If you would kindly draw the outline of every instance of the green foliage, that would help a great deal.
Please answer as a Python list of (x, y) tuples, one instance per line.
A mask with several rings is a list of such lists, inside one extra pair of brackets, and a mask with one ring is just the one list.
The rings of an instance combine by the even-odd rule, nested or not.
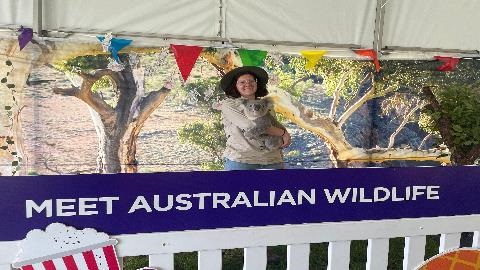
[[(218, 114), (217, 116), (212, 118), (212, 120), (204, 122), (198, 122), (189, 123), (184, 126), (178, 131), (178, 135), (180, 142), (185, 143), (190, 143), (211, 154), (214, 156), (216, 163), (221, 162), (221, 156), (224, 149), (226, 145), (226, 137), (224, 132), (223, 125), (220, 121)], [(205, 168), (218, 168), (218, 164), (211, 164), (209, 165), (205, 165)]]
[(174, 255), (174, 269), (184, 270), (188, 270), (192, 269), (193, 270), (198, 269), (197, 263), (198, 261), (198, 256), (196, 252), (182, 252), (184, 253), (179, 253)]
[(463, 60), (459, 62), (456, 70), (448, 72), (439, 71), (435, 69), (440, 65), (437, 61), (421, 61), (391, 60), (381, 62), (382, 68), (380, 73), (376, 75), (375, 83), (379, 87), (384, 87), (393, 86), (397, 87), (402, 86), (410, 89), (417, 90), (424, 86), (429, 86), (440, 89), (446, 87), (478, 84), (480, 77), (480, 70), (478, 60)]
[(194, 104), (208, 110), (212, 110), (212, 106), (213, 102), (217, 101), (225, 97), (223, 92), (217, 90), (217, 86), (219, 81), (219, 77), (210, 77), (205, 79), (198, 79), (185, 85), (186, 86), (181, 89), (186, 92), (186, 102)]
[(300, 156), (300, 151), (298, 150), (292, 150), (285, 154), (286, 157), (295, 157)]
[(287, 92), (291, 95), (295, 97), (300, 97), (303, 93), (307, 89), (312, 87), (313, 83), (312, 84), (311, 78), (313, 74), (309, 71), (305, 69), (305, 59), (299, 56), (282, 54), (283, 55), (277, 55), (274, 57), (271, 55), (267, 55), (265, 62), (265, 67), (278, 77), (279, 81), (277, 86), (281, 89)]
[(370, 61), (362, 61), (346, 59), (341, 59), (323, 58), (317, 66), (317, 70), (316, 74), (324, 78), (324, 84), (326, 88), (326, 93), (332, 96), (343, 76), (346, 76), (345, 82), (342, 88), (340, 88), (340, 95), (346, 100), (350, 100), (357, 95), (360, 86), (363, 79), (370, 69), (371, 69), (372, 65)]
[(418, 121), (419, 127), (425, 131), (430, 134), (440, 135), (440, 134), (435, 124), (435, 122), (433, 118), (433, 112), (429, 111), (424, 111), (420, 113), (419, 119)]
[(362, 81), (368, 71), (372, 68), (372, 64), (368, 61), (359, 61), (347, 59), (342, 59), (322, 58), (313, 71), (305, 69), (306, 59), (299, 55), (288, 55), (285, 54), (274, 57), (268, 56), (265, 61), (265, 66), (276, 74), (280, 80), (278, 87), (288, 92), (293, 96), (298, 97), (302, 95), (305, 90), (312, 88), (314, 84), (321, 80), (326, 89), (326, 94), (331, 96), (335, 91), (340, 81), (345, 77), (344, 84), (339, 88), (341, 96), (347, 101), (356, 96)]
[(86, 73), (90, 72), (97, 69), (103, 69), (107, 68), (109, 61), (107, 55), (87, 55), (85, 56), (81, 56), (69, 59), (62, 62), (56, 64), (56, 68), (64, 72), (70, 72), (75, 73), (79, 71)]
[(472, 148), (480, 145), (480, 93), (478, 89), (466, 87), (450, 86), (437, 91), (437, 98), (439, 101), (442, 111), (441, 112), (429, 110), (425, 110), (425, 114), (427, 114), (431, 122), (427, 127), (438, 131), (437, 126), (441, 113), (447, 115), (452, 124), (452, 130), (453, 140), (455, 145), (448, 147), (464, 151), (467, 151)]
[(223, 170), (224, 168), (224, 162), (221, 160), (216, 159), (215, 161), (211, 162), (206, 162), (201, 164), (200, 167), (202, 170), (207, 171), (216, 171)]
[(127, 257), (123, 258), (123, 269), (128, 270), (135, 270), (148, 266), (148, 256), (137, 256), (133, 257)]
[[(83, 73), (89, 73), (95, 70), (100, 69), (106, 69), (109, 63), (108, 56), (104, 55), (87, 55), (85, 56), (81, 56), (66, 60), (60, 63), (57, 63), (56, 68), (66, 73), (73, 74), (80, 72)], [(92, 91), (105, 88), (112, 88), (112, 83), (107, 77), (103, 77), (92, 86)]]

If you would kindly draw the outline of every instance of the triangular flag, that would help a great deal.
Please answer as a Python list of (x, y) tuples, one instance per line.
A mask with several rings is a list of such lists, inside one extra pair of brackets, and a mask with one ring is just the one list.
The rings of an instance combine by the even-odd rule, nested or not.
[[(97, 36), (97, 38), (105, 47), (111, 54), (111, 55), (115, 60), (116, 62), (120, 63), (120, 60), (118, 55), (119, 51), (131, 44), (132, 40), (127, 39), (111, 38), (111, 36), (108, 36), (106, 41), (104, 36)], [(103, 44), (104, 42), (109, 44)]]
[(262, 66), (264, 65), (264, 61), (267, 54), (267, 52), (265, 51), (257, 50), (253, 50), (239, 49), (238, 51), (243, 64), (243, 66)]
[(31, 28), (24, 28), (22, 25), (21, 27), (18, 31), (22, 32), (19, 34), (18, 39), (20, 50), (22, 50), (33, 38), (33, 29)]
[(358, 55), (370, 57), (374, 62), (376, 68), (376, 72), (379, 72), (380, 70), (380, 64), (378, 59), (377, 52), (372, 49), (358, 49), (353, 51)]
[(177, 45), (171, 44), (170, 46), (173, 52), (178, 66), (182, 76), (183, 80), (186, 81), (196, 61), (203, 49), (202, 47), (194, 46), (181, 45)]
[(110, 48), (111, 54), (112, 52), (112, 57), (118, 62), (120, 62), (120, 60), (118, 56), (118, 52), (129, 45), (132, 41), (133, 40), (112, 38)]
[(434, 56), (434, 60), (435, 59), (440, 61), (444, 63), (440, 66), (436, 68), (437, 70), (442, 71), (451, 71), (455, 70), (455, 69), (458, 64), (460, 59), (459, 58), (447, 57), (438, 56)]
[(314, 69), (318, 62), (324, 55), (328, 51), (322, 50), (304, 50), (300, 51), (301, 55), (306, 58), (307, 62), (304, 67), (308, 70), (314, 70)]

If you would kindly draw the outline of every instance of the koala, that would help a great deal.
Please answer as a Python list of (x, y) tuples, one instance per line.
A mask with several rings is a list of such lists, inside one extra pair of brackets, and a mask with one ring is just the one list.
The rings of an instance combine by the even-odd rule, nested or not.
[(273, 125), (272, 116), (269, 111), (273, 106), (272, 102), (267, 98), (260, 99), (250, 100), (245, 99), (240, 106), (247, 118), (251, 120), (255, 124), (252, 128), (245, 130), (245, 137), (250, 140), (254, 140), (261, 141), (264, 146), (269, 150), (281, 148), (280, 147), (282, 144), (282, 138), (275, 136), (269, 135), (265, 133), (266, 129)]

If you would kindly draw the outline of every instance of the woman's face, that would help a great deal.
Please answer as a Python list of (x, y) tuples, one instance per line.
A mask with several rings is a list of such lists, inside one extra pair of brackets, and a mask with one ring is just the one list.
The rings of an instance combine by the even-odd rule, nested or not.
[(257, 83), (255, 77), (250, 74), (246, 74), (239, 76), (239, 77), (236, 82), (236, 87), (241, 96), (248, 99), (255, 99), (255, 94), (257, 90)]

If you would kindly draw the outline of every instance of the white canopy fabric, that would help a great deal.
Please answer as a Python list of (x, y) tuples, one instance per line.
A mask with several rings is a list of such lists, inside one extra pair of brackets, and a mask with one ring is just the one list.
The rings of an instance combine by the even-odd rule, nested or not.
[(424, 54), (447, 54), (477, 56), (480, 49), (480, 1), (474, 0), (269, 0), (158, 0), (152, 1), (134, 0), (0, 0), (0, 36), (13, 35), (16, 29), (21, 25), (44, 31), (46, 37), (77, 38), (82, 35), (92, 37), (96, 34), (111, 32), (119, 36), (130, 36), (137, 37), (133, 45), (142, 46), (141, 38), (151, 38), (160, 45), (167, 43), (199, 44), (206, 46), (229, 46), (251, 48), (280, 47), (310, 49), (328, 49), (330, 55), (334, 52), (339, 53), (357, 48), (372, 48), (385, 54), (379, 58), (391, 56), (414, 58)]

